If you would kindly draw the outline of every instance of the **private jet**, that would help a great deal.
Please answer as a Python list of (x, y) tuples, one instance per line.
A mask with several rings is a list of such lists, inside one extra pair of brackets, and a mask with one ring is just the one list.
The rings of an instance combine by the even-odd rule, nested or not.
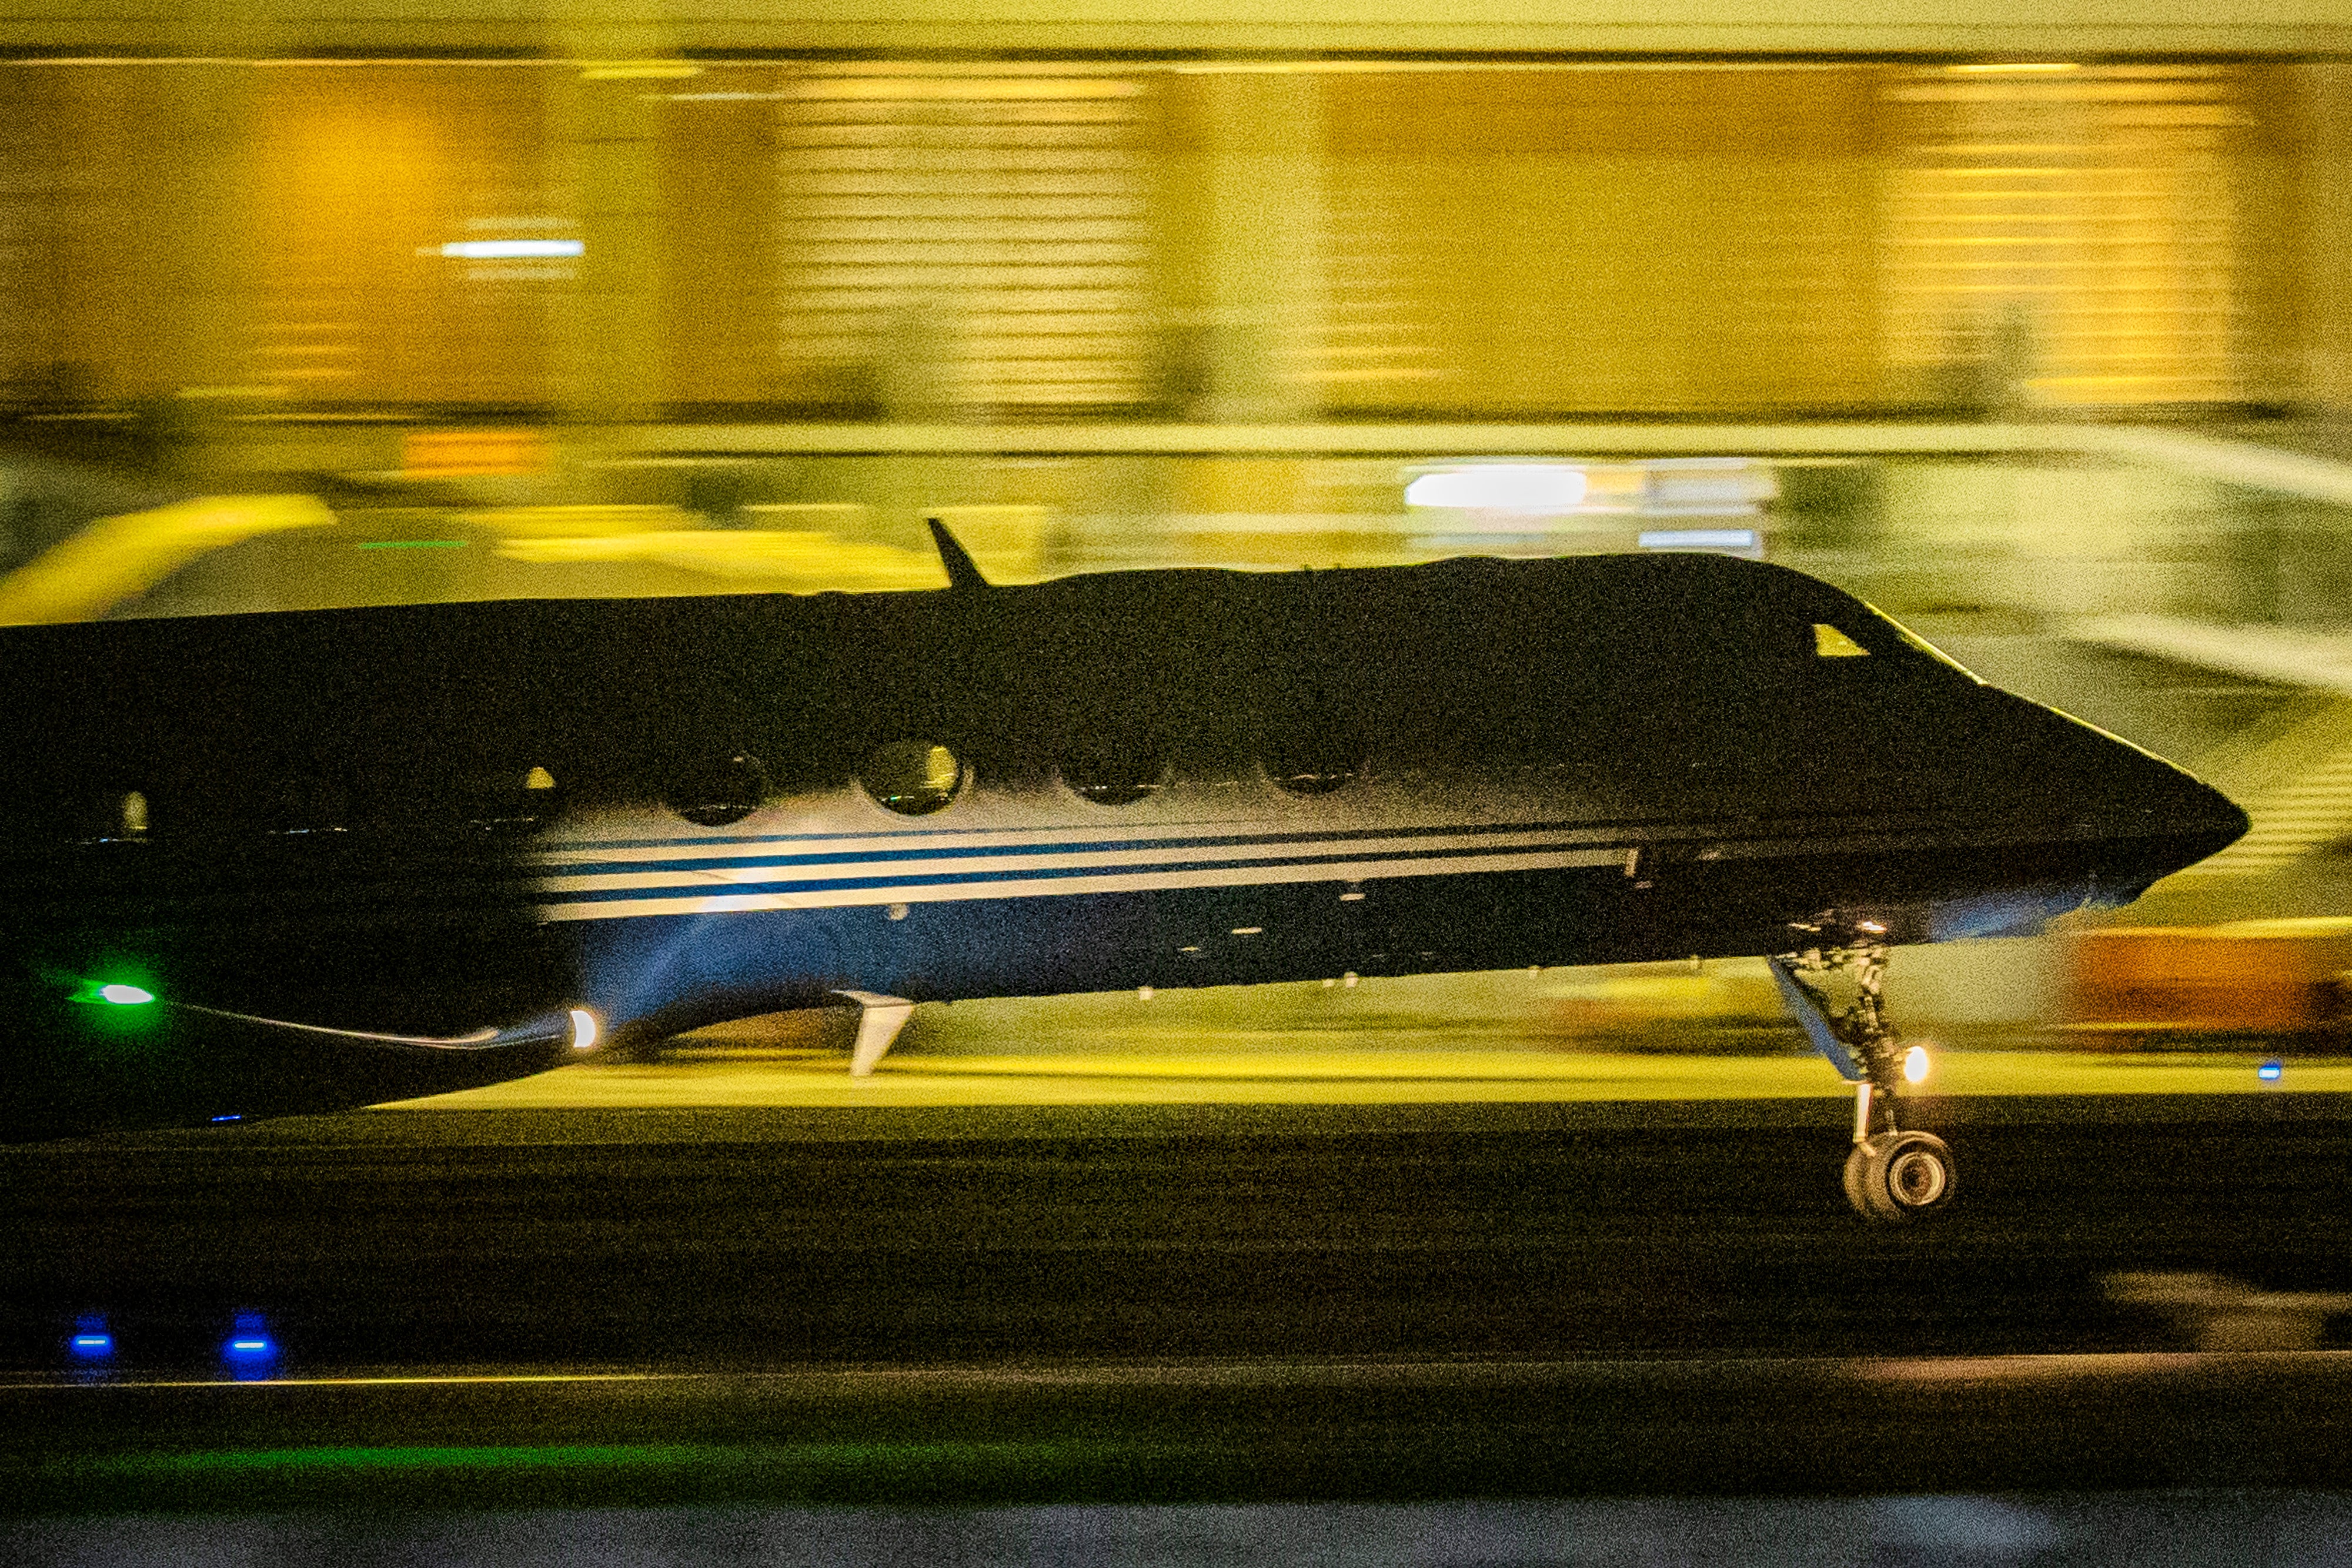
[(859, 1010), (850, 1071), (870, 1073), (918, 1002), (1734, 956), (1764, 956), (1815, 1045), (1856, 1089), (1847, 1197), (1868, 1218), (1900, 1222), (1944, 1208), (1956, 1189), (1948, 1147), (1896, 1122), (1906, 1051), (1881, 1002), (1888, 952), (1900, 945), (2028, 932), (2066, 911), (2120, 904), (2241, 836), (2245, 814), (2180, 768), (2084, 723), (1990, 686), (1862, 601), (1791, 570), (1719, 555), (1652, 554), (1283, 572), (1143, 570), (991, 586), (946, 529), (933, 526), (950, 583), (934, 591), (475, 602), (20, 627), (0, 632), (8, 699), (0, 714), (0, 985), (11, 993), (0, 1135), (21, 1140), (335, 1109), (500, 1081), (731, 1019), (824, 1005)]

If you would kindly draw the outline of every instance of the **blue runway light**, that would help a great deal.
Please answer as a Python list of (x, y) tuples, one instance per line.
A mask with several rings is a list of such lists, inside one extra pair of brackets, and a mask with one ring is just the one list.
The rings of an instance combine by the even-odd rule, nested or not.
[(242, 1113), (226, 1113), (210, 1117), (209, 1121), (213, 1124), (227, 1124), (239, 1123), (244, 1120)]
[(2258, 1077), (2265, 1082), (2279, 1081), (2283, 1074), (2283, 1063), (2277, 1060), (2271, 1060), (2262, 1063), (2258, 1069)]
[(77, 1320), (74, 1333), (68, 1343), (73, 1354), (78, 1359), (85, 1361), (101, 1360), (111, 1356), (115, 1346), (105, 1318), (102, 1314), (84, 1314)]
[(223, 1354), (238, 1377), (271, 1375), (278, 1354), (278, 1347), (268, 1332), (266, 1319), (257, 1312), (238, 1312), (236, 1317), (231, 1336), (223, 1345)]

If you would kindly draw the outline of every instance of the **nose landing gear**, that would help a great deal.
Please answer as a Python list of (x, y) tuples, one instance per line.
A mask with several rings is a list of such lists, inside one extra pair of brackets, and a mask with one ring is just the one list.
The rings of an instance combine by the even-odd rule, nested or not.
[[(1949, 1148), (1931, 1133), (1900, 1130), (1895, 1120), (1895, 1092), (1905, 1053), (1884, 1015), (1881, 994), (1887, 956), (1884, 928), (1869, 921), (1843, 923), (1825, 915), (1820, 922), (1794, 927), (1813, 940), (1801, 950), (1768, 959), (1785, 996), (1816, 1047), (1856, 1089), (1853, 1145), (1844, 1168), (1844, 1188), (1851, 1205), (1864, 1217), (1885, 1224), (1927, 1218), (1948, 1204), (1956, 1188), (1956, 1170)], [(1853, 1006), (1837, 1011), (1809, 977), (1826, 975), (1851, 969), (1857, 995)]]
[(1847, 1159), (1843, 1184), (1851, 1205), (1867, 1218), (1896, 1224), (1932, 1214), (1948, 1203), (1955, 1187), (1955, 1172), (1949, 1149), (1939, 1138), (1924, 1132), (1888, 1131), (1856, 1142)]

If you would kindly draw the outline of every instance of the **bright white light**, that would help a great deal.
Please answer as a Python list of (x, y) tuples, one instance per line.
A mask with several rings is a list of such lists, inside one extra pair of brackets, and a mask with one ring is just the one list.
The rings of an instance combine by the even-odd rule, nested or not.
[(1906, 1051), (1903, 1062), (1903, 1073), (1906, 1081), (1915, 1085), (1925, 1082), (1931, 1070), (1930, 1055), (1925, 1046), (1914, 1045)]
[(108, 1003), (126, 1006), (142, 1005), (152, 1002), (154, 998), (152, 993), (138, 987), (122, 984), (110, 984), (100, 988), (98, 995)]
[(1555, 465), (1519, 465), (1490, 464), (1423, 475), (1408, 484), (1404, 497), (1411, 507), (1538, 514), (1573, 512), (1585, 499), (1588, 480), (1581, 468)]
[(1677, 529), (1643, 531), (1636, 537), (1639, 547), (1645, 549), (1678, 550), (1752, 549), (1758, 545), (1758, 536), (1754, 529)]
[(577, 239), (511, 239), (446, 243), (439, 247), (439, 254), (446, 258), (488, 259), (530, 257), (576, 257), (584, 255), (584, 243)]
[(584, 1051), (594, 1047), (600, 1037), (600, 1026), (594, 1015), (586, 1009), (573, 1009), (569, 1013), (572, 1023), (572, 1045), (574, 1050)]

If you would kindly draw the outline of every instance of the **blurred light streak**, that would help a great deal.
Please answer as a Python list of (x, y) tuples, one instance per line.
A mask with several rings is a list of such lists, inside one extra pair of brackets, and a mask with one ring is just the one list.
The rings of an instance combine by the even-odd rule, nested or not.
[(1674, 550), (1725, 550), (1746, 551), (1758, 549), (1760, 538), (1755, 529), (1684, 529), (1643, 531), (1637, 536), (1638, 547), (1643, 549)]
[(1496, 510), (1538, 515), (1573, 511), (1585, 498), (1589, 484), (1582, 469), (1570, 465), (1496, 464), (1475, 465), (1423, 475), (1409, 482), (1404, 494), (1409, 506), (1434, 508)]
[(576, 257), (584, 255), (584, 242), (577, 239), (507, 239), (446, 243), (438, 248), (438, 254), (448, 258), (485, 259), (531, 257)]
[(123, 600), (157, 584), (188, 562), (210, 551), (268, 533), (331, 526), (336, 519), (323, 503), (310, 496), (268, 495), (202, 498), (149, 511), (100, 519), (0, 580), (0, 624), (50, 623), (95, 618)]
[(649, 60), (589, 63), (581, 69), (581, 78), (589, 81), (688, 78), (701, 75), (704, 68), (693, 62), (675, 60)]

